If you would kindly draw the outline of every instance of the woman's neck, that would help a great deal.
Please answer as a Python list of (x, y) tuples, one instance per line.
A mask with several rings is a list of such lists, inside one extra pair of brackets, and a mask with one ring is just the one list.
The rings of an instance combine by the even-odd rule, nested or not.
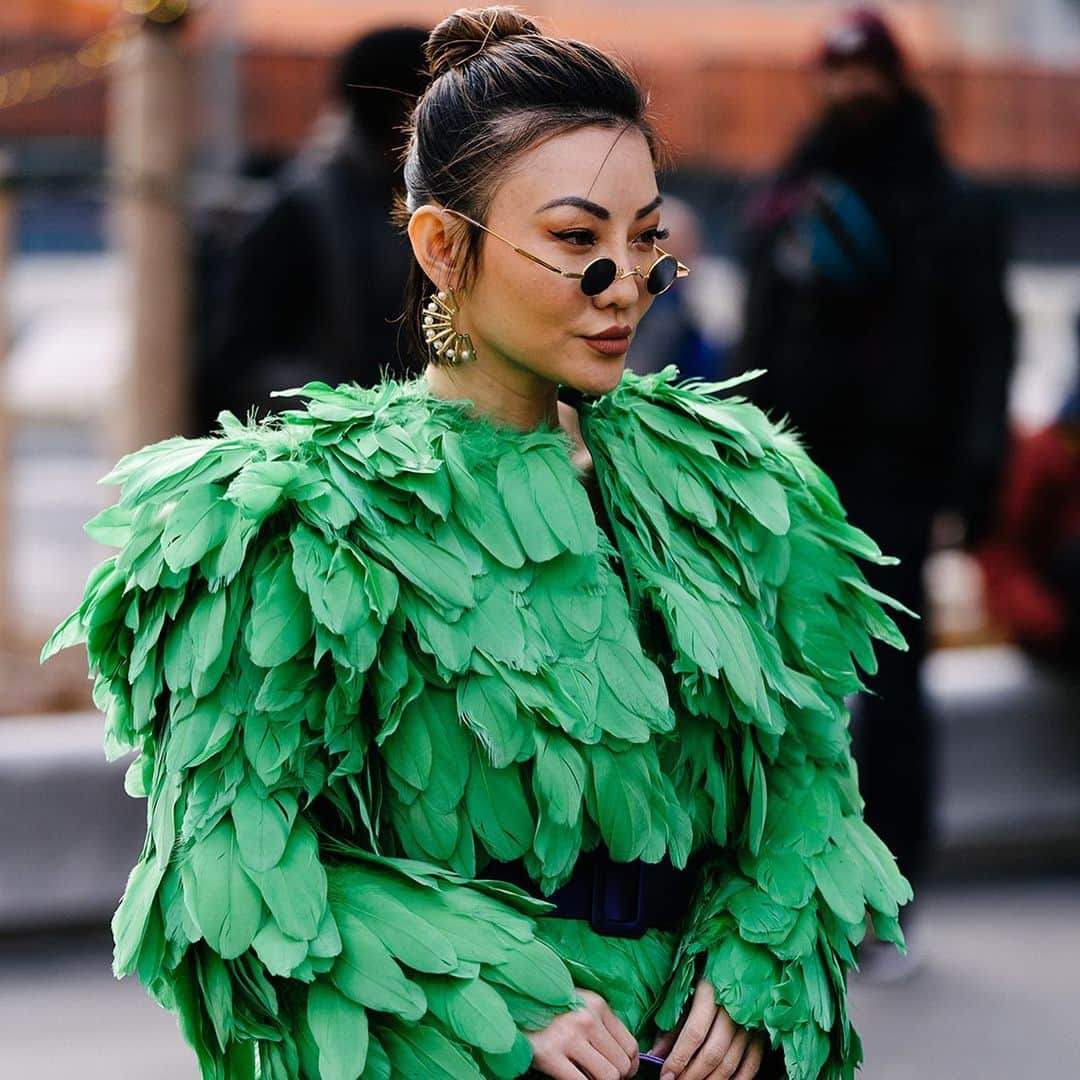
[(478, 412), (500, 424), (524, 431), (532, 430), (542, 425), (557, 426), (559, 422), (557, 385), (531, 376), (520, 379), (501, 377), (474, 363), (457, 367), (449, 367), (428, 363), (423, 376), (432, 394), (445, 400), (470, 400)]
[(592, 460), (582, 436), (578, 414), (571, 406), (558, 400), (557, 387), (548, 381), (538, 382), (532, 391), (508, 387), (484, 371), (474, 368), (448, 368), (428, 363), (423, 376), (432, 395), (447, 400), (470, 400), (479, 413), (501, 424), (523, 431), (533, 430), (542, 424), (563, 429), (573, 444), (571, 459), (580, 472), (585, 473), (591, 469)]

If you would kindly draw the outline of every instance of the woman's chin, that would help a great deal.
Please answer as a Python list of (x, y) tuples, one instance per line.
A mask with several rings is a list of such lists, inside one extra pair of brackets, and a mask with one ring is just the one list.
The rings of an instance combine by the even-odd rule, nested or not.
[(620, 383), (625, 367), (624, 358), (618, 357), (601, 364), (591, 364), (568, 373), (566, 378), (562, 380), (564, 384), (586, 395), (597, 396), (610, 392)]

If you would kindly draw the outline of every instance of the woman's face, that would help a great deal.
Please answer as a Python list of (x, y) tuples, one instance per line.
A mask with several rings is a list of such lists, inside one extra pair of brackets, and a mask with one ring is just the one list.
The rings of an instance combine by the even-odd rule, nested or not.
[[(621, 273), (636, 266), (645, 274), (656, 257), (654, 244), (665, 236), (659, 229), (659, 196), (649, 147), (636, 126), (621, 131), (598, 126), (583, 128), (549, 139), (520, 156), (494, 196), (485, 226), (561, 270), (581, 272), (591, 260), (604, 256), (614, 260)], [(539, 382), (565, 384), (586, 393), (601, 394), (613, 388), (621, 378), (633, 334), (652, 301), (641, 276), (633, 275), (618, 280), (597, 296), (585, 296), (578, 280), (562, 277), (534, 263), (488, 233), (482, 236), (477, 272), (468, 290), (459, 296), (458, 329), (471, 335), (479, 364), (487, 365), (500, 381), (508, 377), (520, 385)]]

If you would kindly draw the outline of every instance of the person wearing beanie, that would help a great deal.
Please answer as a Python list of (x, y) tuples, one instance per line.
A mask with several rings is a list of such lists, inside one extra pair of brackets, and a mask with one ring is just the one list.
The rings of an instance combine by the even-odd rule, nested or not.
[[(1014, 349), (1014, 326), (1004, 293), (1005, 239), (1001, 214), (991, 198), (954, 174), (943, 153), (932, 108), (913, 81), (903, 50), (886, 20), (872, 9), (858, 8), (841, 15), (827, 31), (815, 55), (820, 114), (749, 209), (747, 235), (748, 284), (736, 370), (765, 369), (766, 374), (747, 387), (751, 398), (778, 419), (786, 416), (829, 472), (855, 523), (868, 529), (901, 564), (873, 569), (870, 581), (917, 611), (924, 611), (922, 572), (935, 517), (948, 513), (974, 543), (989, 522), (1006, 446), (1006, 399)], [(933, 728), (920, 692), (919, 667), (926, 648), (927, 626), (921, 622), (904, 626), (911, 650), (885, 657), (860, 710), (859, 762), (869, 819), (894, 850), (905, 873), (917, 880), (925, 873), (930, 852), (933, 787)]]

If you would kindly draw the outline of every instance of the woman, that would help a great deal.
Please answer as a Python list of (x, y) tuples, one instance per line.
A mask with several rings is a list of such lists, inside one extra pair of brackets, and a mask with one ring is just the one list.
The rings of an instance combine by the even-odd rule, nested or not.
[(870, 637), (903, 644), (851, 558), (882, 559), (872, 542), (847, 524), (831, 488), (794, 440), (745, 403), (673, 383), (674, 372), (622, 377), (625, 352), (653, 297), (687, 271), (663, 251), (654, 139), (634, 82), (605, 56), (582, 44), (548, 38), (510, 9), (491, 8), (448, 17), (427, 43), (432, 81), (416, 108), (405, 176), (419, 338), (432, 357), (422, 379), (368, 390), (309, 385), (307, 407), (255, 428), (224, 414), (219, 438), (168, 441), (125, 458), (109, 479), (124, 485), (119, 504), (90, 523), (91, 534), (121, 549), (92, 576), (83, 606), (57, 632), (47, 651), (85, 639), (112, 750), (139, 749), (127, 787), (150, 801), (147, 841), (114, 921), (117, 974), (136, 972), (158, 1000), (176, 1011), (206, 1078), (515, 1077), (531, 1069), (558, 1078), (634, 1076), (646, 1046), (665, 1058), (666, 1077), (755, 1077), (771, 1044), (791, 1078), (851, 1076), (861, 1054), (845, 1010), (845, 976), (869, 914), (878, 935), (900, 942), (896, 910), (909, 894), (887, 851), (862, 822), (842, 699), (875, 664)]

